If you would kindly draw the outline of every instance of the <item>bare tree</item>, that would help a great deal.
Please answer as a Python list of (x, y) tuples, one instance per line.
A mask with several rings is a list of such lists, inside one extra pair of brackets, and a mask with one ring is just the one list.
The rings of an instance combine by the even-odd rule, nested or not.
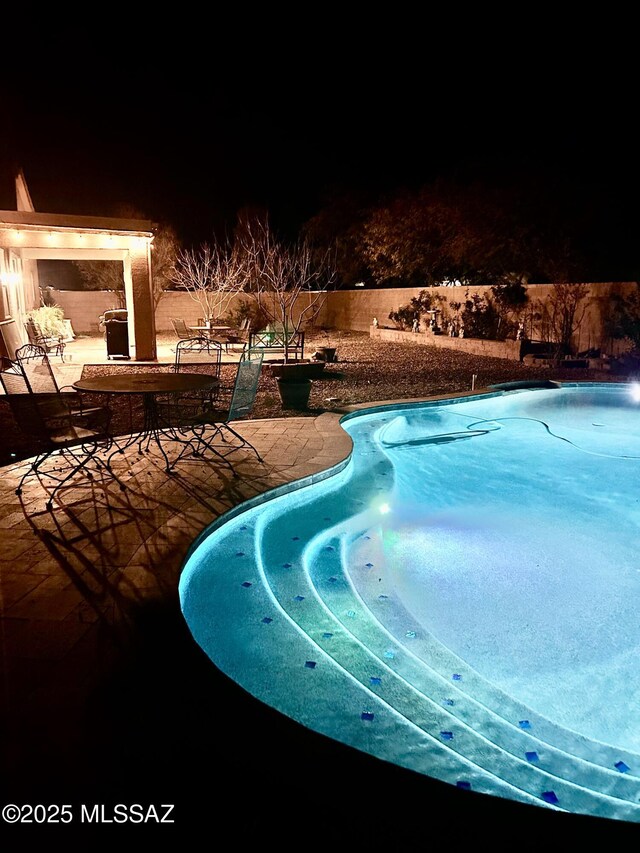
[(304, 236), (290, 245), (272, 235), (267, 219), (245, 223), (241, 238), (241, 254), (248, 273), (249, 291), (261, 309), (273, 323), (281, 325), (284, 331), (284, 362), (289, 361), (288, 341), (308, 325), (312, 325), (326, 302), (328, 291), (335, 285), (336, 277), (335, 252), (331, 249), (318, 249)]
[(229, 242), (221, 243), (203, 243), (198, 249), (181, 250), (170, 274), (172, 282), (177, 286), (187, 291), (192, 299), (198, 303), (206, 320), (224, 316), (228, 311), (235, 296), (244, 290), (247, 282), (247, 270), (245, 260)]

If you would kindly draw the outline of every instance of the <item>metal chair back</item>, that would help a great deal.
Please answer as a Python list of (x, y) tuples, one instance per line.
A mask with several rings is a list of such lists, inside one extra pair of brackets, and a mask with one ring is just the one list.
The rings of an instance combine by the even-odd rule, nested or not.
[(189, 328), (183, 319), (179, 318), (171, 318), (171, 322), (174, 330), (176, 334), (179, 339), (187, 339), (193, 337), (193, 332)]
[[(52, 428), (47, 420), (45, 410), (51, 399), (49, 395), (36, 395), (30, 393), (8, 391), (6, 396), (16, 425), (22, 435), (30, 438), (30, 444), (37, 454), (55, 450), (57, 446), (52, 439)], [(3, 376), (3, 385), (5, 385), (6, 376)]]
[(261, 375), (264, 353), (246, 349), (239, 361), (227, 420), (232, 421), (246, 416), (251, 413), (256, 399), (259, 381)]
[(0, 370), (0, 383), (6, 395), (31, 394), (31, 390), (28, 379), (22, 367), (18, 362), (5, 360), (2, 370)]
[(26, 344), (16, 350), (15, 361), (23, 370), (31, 390), (35, 393), (56, 393), (60, 391), (58, 384), (45, 348), (40, 345)]
[[(175, 373), (185, 369), (192, 371), (196, 368), (196, 372), (204, 372), (218, 379), (220, 378), (222, 354), (222, 346), (219, 342), (200, 337), (192, 337), (178, 341), (176, 348), (174, 366)], [(207, 370), (197, 370), (206, 366)]]
[(47, 353), (50, 352), (60, 356), (63, 361), (64, 359), (65, 342), (62, 336), (52, 337), (47, 337), (31, 317), (25, 323), (25, 328), (30, 343), (37, 346), (43, 347)]

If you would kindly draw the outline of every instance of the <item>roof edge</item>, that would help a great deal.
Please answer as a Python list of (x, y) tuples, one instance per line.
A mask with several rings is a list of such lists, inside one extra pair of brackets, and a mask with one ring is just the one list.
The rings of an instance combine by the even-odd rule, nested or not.
[(34, 226), (59, 228), (109, 230), (116, 231), (127, 231), (155, 233), (158, 225), (151, 220), (125, 219), (106, 217), (82, 216), (22, 211), (0, 210), (0, 225), (4, 224), (15, 226)]

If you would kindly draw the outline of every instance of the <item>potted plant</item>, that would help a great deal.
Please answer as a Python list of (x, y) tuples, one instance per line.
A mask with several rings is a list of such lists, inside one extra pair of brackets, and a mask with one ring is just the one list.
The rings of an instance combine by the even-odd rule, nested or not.
[(331, 346), (330, 345), (330, 340), (329, 331), (326, 327), (322, 329), (324, 339), (326, 342), (323, 346), (319, 347), (314, 356), (315, 359), (322, 363), (333, 363), (336, 359), (336, 348)]
[(294, 379), (284, 376), (278, 376), (276, 381), (283, 409), (288, 409), (303, 410), (307, 408), (312, 386), (312, 379), (298, 377)]

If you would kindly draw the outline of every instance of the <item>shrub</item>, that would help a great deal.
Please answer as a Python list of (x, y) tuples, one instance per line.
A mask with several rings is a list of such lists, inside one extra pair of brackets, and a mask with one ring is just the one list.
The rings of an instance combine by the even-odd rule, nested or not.
[(66, 328), (63, 309), (55, 305), (45, 305), (27, 312), (27, 317), (35, 322), (37, 326), (46, 337), (51, 337), (66, 336)]
[(225, 318), (225, 323), (235, 328), (239, 328), (245, 319), (250, 319), (250, 331), (259, 331), (265, 328), (270, 322), (270, 317), (257, 301), (240, 300), (235, 309), (231, 309)]
[(505, 339), (508, 331), (507, 323), (501, 322), (501, 316), (492, 300), (475, 293), (470, 298), (466, 298), (461, 316), (465, 331), (465, 337), (495, 340)]
[(446, 303), (447, 299), (440, 294), (429, 292), (428, 290), (422, 289), (417, 297), (412, 297), (410, 301), (407, 305), (400, 306), (397, 311), (391, 311), (388, 316), (398, 326), (402, 329), (411, 328), (414, 319), (421, 320), (422, 316), (439, 304)]

